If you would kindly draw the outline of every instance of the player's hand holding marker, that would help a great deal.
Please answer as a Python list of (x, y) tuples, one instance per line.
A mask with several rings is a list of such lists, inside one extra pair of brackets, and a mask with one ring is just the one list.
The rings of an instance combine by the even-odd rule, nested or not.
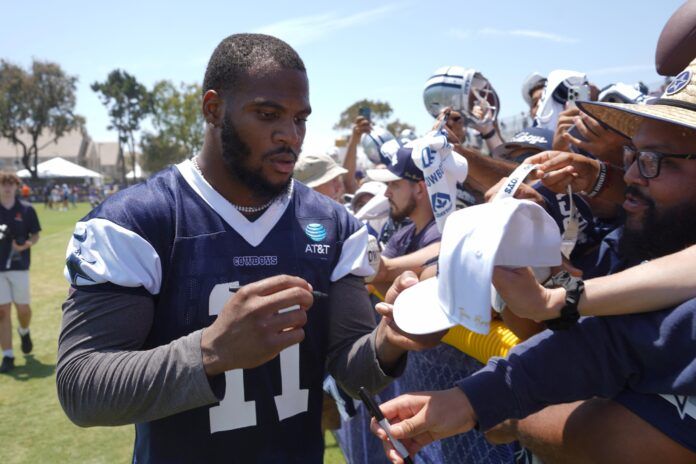
[(212, 325), (203, 330), (201, 345), (204, 367), (207, 375), (212, 376), (227, 371), (240, 368), (253, 368), (270, 361), (284, 349), (302, 341), (304, 337), (303, 327), (307, 321), (306, 311), (314, 302), (311, 285), (301, 278), (287, 275), (278, 275), (243, 286), (233, 293)]

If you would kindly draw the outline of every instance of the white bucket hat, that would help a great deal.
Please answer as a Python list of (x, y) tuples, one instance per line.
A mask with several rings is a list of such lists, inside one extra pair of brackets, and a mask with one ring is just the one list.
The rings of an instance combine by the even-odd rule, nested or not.
[(321, 154), (308, 154), (300, 156), (295, 166), (293, 174), (295, 178), (309, 187), (314, 188), (332, 180), (333, 179), (348, 172), (346, 169), (338, 165), (329, 155)]

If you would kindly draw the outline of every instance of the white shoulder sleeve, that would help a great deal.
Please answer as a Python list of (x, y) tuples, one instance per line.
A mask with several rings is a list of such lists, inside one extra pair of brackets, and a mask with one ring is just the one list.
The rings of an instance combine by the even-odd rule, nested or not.
[(368, 240), (369, 234), (366, 226), (364, 225), (344, 241), (340, 257), (330, 277), (331, 281), (335, 282), (349, 274), (351, 274), (362, 277), (370, 276), (374, 274), (374, 270), (370, 263), (368, 248)]
[(81, 286), (109, 283), (125, 287), (143, 287), (154, 296), (159, 293), (162, 277), (162, 272), (160, 258), (151, 244), (134, 232), (105, 219), (96, 218), (77, 223), (67, 249), (64, 275), (71, 284)]

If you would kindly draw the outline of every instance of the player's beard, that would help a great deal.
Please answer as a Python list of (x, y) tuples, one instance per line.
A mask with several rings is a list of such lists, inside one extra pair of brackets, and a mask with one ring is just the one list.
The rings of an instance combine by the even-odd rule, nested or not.
[(619, 244), (619, 251), (621, 256), (632, 262), (642, 261), (656, 258), (676, 252), (696, 243), (696, 204), (685, 203), (658, 211), (653, 200), (642, 194), (636, 187), (629, 186), (626, 192), (646, 202), (647, 207), (639, 224), (633, 224), (627, 219)]
[(416, 202), (414, 197), (410, 197), (406, 204), (403, 208), (397, 210), (395, 204), (390, 202), (390, 216), (393, 221), (398, 223), (409, 217), (416, 207)]
[[(248, 168), (247, 164), (251, 155), (251, 151), (249, 147), (241, 138), (233, 123), (229, 119), (229, 117), (225, 117), (222, 122), (221, 133), (222, 157), (229, 174), (254, 193), (257, 197), (265, 199), (276, 197), (286, 191), (292, 178), (280, 184), (271, 183), (264, 177), (261, 166), (255, 169)], [(262, 160), (273, 155), (281, 153), (292, 153), (297, 160), (297, 154), (286, 146), (262, 155)]]

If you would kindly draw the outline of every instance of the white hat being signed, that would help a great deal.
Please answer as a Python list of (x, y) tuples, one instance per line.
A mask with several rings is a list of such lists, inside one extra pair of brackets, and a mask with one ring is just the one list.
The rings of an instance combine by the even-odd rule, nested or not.
[(421, 282), (403, 291), (397, 298), (394, 305), (394, 318), (397, 325), (406, 332), (414, 334), (433, 333), (459, 324), (477, 333), (484, 334), (488, 333), (491, 316), (491, 284), (493, 269), (496, 265), (515, 267), (546, 267), (561, 265), (561, 236), (557, 225), (544, 209), (531, 201), (506, 198), (500, 200), (463, 209), (451, 214), (444, 228), (438, 262), (438, 276)]

